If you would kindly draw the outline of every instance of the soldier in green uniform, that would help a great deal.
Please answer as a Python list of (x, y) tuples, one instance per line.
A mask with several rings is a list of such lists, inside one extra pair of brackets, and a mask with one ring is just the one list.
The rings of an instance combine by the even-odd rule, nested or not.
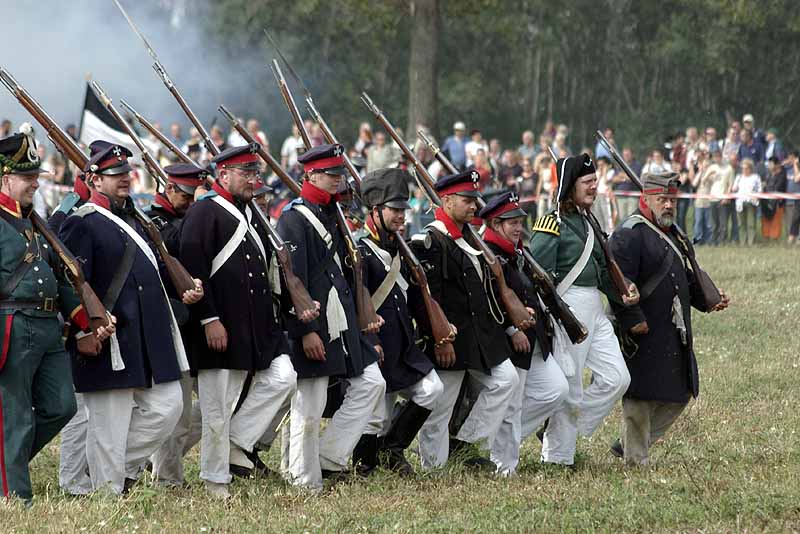
[(86, 355), (97, 355), (102, 342), (88, 330), (88, 318), (76, 293), (66, 280), (56, 254), (31, 221), (33, 195), (37, 188), (40, 163), (30, 125), (24, 123), (19, 134), (0, 140), (0, 282), (0, 407), (0, 473), (3, 495), (13, 495), (31, 503), (32, 490), (28, 464), (74, 415), (76, 408), (69, 357), (65, 352), (58, 312), (72, 324), (71, 332), (82, 333), (77, 343), (78, 349)]
[[(584, 154), (558, 160), (556, 167), (559, 184), (556, 209), (536, 221), (530, 245), (531, 252), (544, 269), (551, 273), (559, 293), (573, 309), (576, 316), (588, 329), (588, 338), (575, 346), (559, 326), (555, 331), (553, 355), (567, 377), (569, 392), (565, 401), (551, 417), (543, 439), (542, 462), (573, 466), (577, 436), (590, 436), (599, 426), (628, 388), (630, 377), (611, 323), (605, 315), (601, 294), (626, 305), (635, 303), (636, 297), (624, 296), (622, 301), (612, 285), (600, 240), (603, 236), (596, 235), (588, 217), (597, 192), (597, 178), (594, 165), (589, 156)], [(583, 368), (591, 369), (593, 378), (591, 384), (583, 388)], [(635, 284), (627, 288), (632, 296), (637, 294)]]

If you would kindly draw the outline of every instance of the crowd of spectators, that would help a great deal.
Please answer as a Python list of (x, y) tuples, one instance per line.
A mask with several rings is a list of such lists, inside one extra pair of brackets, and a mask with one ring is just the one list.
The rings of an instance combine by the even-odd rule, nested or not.
[[(702, 130), (693, 126), (669, 136), (661, 146), (653, 148), (639, 157), (630, 146), (617, 144), (613, 127), (606, 128), (604, 134), (636, 173), (673, 171), (680, 176), (680, 193), (676, 221), (699, 245), (745, 244), (782, 240), (796, 244), (800, 226), (800, 200), (751, 196), (763, 193), (800, 193), (800, 154), (795, 150), (788, 151), (774, 127), (763, 131), (757, 128), (752, 114), (745, 114), (741, 121), (731, 120), (723, 138), (713, 126)], [(551, 152), (559, 158), (578, 153), (588, 153), (597, 162), (598, 196), (593, 210), (605, 230), (610, 232), (638, 207), (638, 192), (622, 171), (614, 165), (610, 154), (599, 141), (595, 146), (571, 147), (570, 127), (547, 120), (538, 136), (531, 130), (522, 131), (519, 145), (505, 146), (496, 138), (485, 138), (481, 129), (467, 127), (463, 121), (454, 122), (451, 134), (440, 142), (441, 151), (458, 169), (474, 169), (480, 174), (480, 189), (487, 195), (499, 189), (515, 190), (532, 220), (550, 209), (556, 186)], [(374, 131), (369, 122), (363, 122), (348, 153), (354, 164), (365, 172), (385, 167), (409, 165), (399, 148), (381, 129)], [(42, 186), (35, 199), (35, 208), (43, 215), (49, 214), (72, 183), (76, 171), (55, 150), (48, 153), (43, 143), (39, 150), (47, 173), (40, 180)], [(195, 161), (205, 165), (211, 158), (197, 130), (193, 128), (185, 135), (179, 123), (169, 125), (168, 137)], [(297, 158), (305, 146), (298, 130), (295, 126), (281, 145), (278, 159), (285, 170), (297, 180), (303, 174)], [(412, 211), (409, 218), (412, 232), (420, 228), (432, 217), (425, 194), (413, 184)], [(446, 173), (426, 144), (411, 134), (406, 139), (434, 178)], [(211, 125), (210, 137), (220, 150), (246, 142), (234, 129), (227, 134), (219, 125)], [(133, 191), (145, 197), (154, 191), (154, 183), (140, 169), (134, 176)], [(241, 121), (253, 137), (269, 151), (270, 141), (255, 118)], [(155, 138), (145, 139), (163, 165), (178, 162), (176, 156), (161, 146)], [(276, 201), (285, 196), (282, 184), (264, 165), (265, 181), (273, 188)], [(323, 143), (325, 138), (316, 123), (305, 121), (313, 145)], [(0, 139), (14, 132), (9, 120), (0, 121)], [(424, 125), (418, 125), (429, 137), (434, 138)], [(76, 137), (75, 127), (70, 125), (68, 132)]]

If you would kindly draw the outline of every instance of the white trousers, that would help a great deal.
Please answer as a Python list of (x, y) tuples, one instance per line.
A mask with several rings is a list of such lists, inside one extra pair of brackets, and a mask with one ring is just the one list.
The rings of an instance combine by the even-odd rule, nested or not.
[(182, 392), (183, 408), (179, 419), (172, 434), (167, 439), (151, 457), (154, 478), (161, 483), (172, 485), (181, 485), (184, 481), (183, 461), (184, 451), (188, 450), (186, 446), (192, 430), (192, 412), (193, 408), (192, 395), (195, 380), (188, 371), (183, 373), (180, 382)]
[(274, 359), (269, 368), (255, 373), (244, 401), (237, 412), (233, 414), (248, 371), (224, 369), (200, 370), (198, 374), (198, 391), (202, 417), (202, 429), (200, 463), (200, 478), (206, 481), (224, 484), (230, 483), (230, 443), (249, 453), (275, 417), (282, 403), (294, 393), (297, 383), (297, 377), (289, 356), (284, 354)]
[(63, 490), (72, 495), (85, 495), (91, 493), (92, 487), (86, 456), (86, 437), (88, 416), (82, 393), (75, 393), (77, 412), (66, 426), (62, 427), (61, 434), (59, 472), (59, 485)]
[(158, 449), (174, 430), (182, 411), (182, 393), (178, 380), (160, 384), (153, 384), (151, 388), (128, 388), (83, 393), (84, 401), (88, 412), (86, 452), (93, 490), (105, 489), (117, 494), (123, 491), (125, 478), (137, 478), (145, 461)]
[[(564, 349), (572, 360), (575, 370), (574, 376), (568, 377), (569, 392), (563, 404), (551, 417), (544, 439), (542, 457), (543, 462), (573, 465), (578, 435), (590, 436), (599, 426), (618, 400), (622, 398), (630, 383), (630, 376), (611, 323), (605, 313), (600, 291), (594, 288), (572, 286), (564, 295), (564, 299), (572, 308), (576, 316), (588, 329), (588, 337), (581, 344), (564, 347), (554, 347), (554, 351)], [(585, 389), (583, 383), (583, 368), (588, 368), (592, 374), (591, 384)]]
[(327, 400), (328, 377), (323, 377), (298, 380), (297, 394), (293, 400), (290, 414), (288, 475), (292, 484), (319, 491), (323, 486), (321, 470), (341, 471), (345, 469), (354, 448), (369, 423), (377, 424), (385, 419), (385, 404), (381, 402), (385, 394), (386, 385), (376, 362), (366, 367), (361, 375), (346, 379), (347, 387), (342, 405), (334, 414), (324, 433), (320, 436), (320, 424)]
[[(461, 441), (477, 444), (485, 449), (490, 449), (507, 410), (510, 400), (519, 381), (516, 369), (508, 359), (491, 369), (491, 376), (476, 370), (469, 370), (470, 376), (481, 385), (481, 390), (467, 418), (462, 425), (457, 437)], [(431, 413), (418, 434), (419, 448), (423, 470), (442, 466), (447, 462), (449, 455), (449, 423), (466, 371), (449, 371), (437, 370), (438, 375), (445, 388), (434, 405)]]
[(492, 446), (491, 459), (496, 465), (498, 474), (508, 476), (513, 475), (519, 462), (521, 443), (537, 430), (561, 405), (569, 392), (569, 383), (553, 357), (543, 360), (538, 343), (532, 354), (531, 366), (529, 370), (516, 368), (520, 381), (508, 405), (508, 409)]
[(401, 396), (413, 402), (423, 408), (432, 409), (444, 390), (444, 386), (435, 369), (431, 371), (417, 382), (405, 389), (386, 394), (384, 397), (384, 419), (381, 421), (371, 420), (364, 432), (366, 434), (382, 436), (387, 433), (391, 425), (395, 404), (399, 396)]

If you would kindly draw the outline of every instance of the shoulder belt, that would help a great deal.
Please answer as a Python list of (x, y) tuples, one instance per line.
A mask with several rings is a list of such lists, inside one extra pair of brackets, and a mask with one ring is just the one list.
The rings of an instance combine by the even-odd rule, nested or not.
[(87, 203), (82, 206), (78, 208), (74, 211), (72, 215), (77, 215), (75, 216), (83, 217), (91, 213), (97, 212), (96, 205), (92, 203)]
[(532, 227), (532, 231), (537, 232), (535, 231), (550, 233), (557, 236), (560, 236), (560, 226), (558, 221), (553, 214), (547, 214), (538, 218)]

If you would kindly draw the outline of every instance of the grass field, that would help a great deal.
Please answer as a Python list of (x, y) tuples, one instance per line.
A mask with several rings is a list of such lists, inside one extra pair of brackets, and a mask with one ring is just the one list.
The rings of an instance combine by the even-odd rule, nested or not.
[[(701, 373), (701, 394), (663, 441), (654, 447), (652, 467), (627, 469), (607, 452), (607, 445), (617, 434), (620, 413), (617, 408), (593, 439), (579, 441), (579, 468), (574, 472), (544, 469), (538, 463), (539, 445), (535, 438), (525, 444), (519, 477), (502, 479), (450, 469), (404, 481), (384, 472), (366, 482), (341, 485), (319, 497), (306, 496), (276, 480), (238, 481), (231, 487), (236, 496), (226, 505), (208, 499), (197, 477), (197, 451), (193, 451), (188, 461), (190, 488), (165, 490), (141, 484), (125, 499), (104, 497), (74, 498), (63, 495), (57, 484), (58, 443), (51, 444), (31, 465), (37, 495), (33, 509), (0, 505), (0, 533), (35, 532), (227, 532), (356, 531), (508, 531), (771, 532), (800, 531), (800, 342), (797, 335), (800, 328), (800, 247), (702, 249), (700, 261), (733, 299), (729, 311), (708, 316), (695, 313), (696, 347)], [(269, 462), (276, 467), (278, 459), (273, 453)]]

